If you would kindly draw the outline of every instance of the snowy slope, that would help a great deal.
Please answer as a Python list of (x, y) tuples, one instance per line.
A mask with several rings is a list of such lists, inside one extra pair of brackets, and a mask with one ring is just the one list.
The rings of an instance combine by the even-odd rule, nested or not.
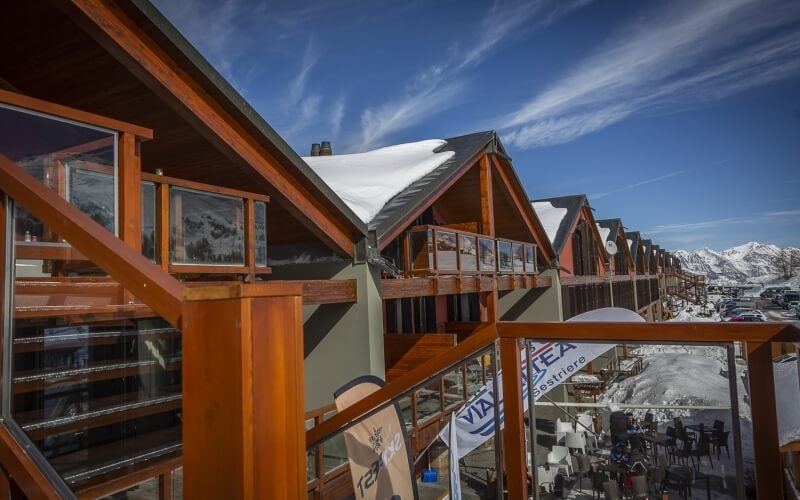
[[(771, 282), (778, 278), (781, 271), (777, 262), (781, 249), (774, 245), (762, 244), (754, 241), (719, 252), (704, 247), (694, 251), (678, 250), (673, 253), (679, 259), (683, 269), (692, 272), (706, 275), (710, 282), (745, 282), (749, 281), (766, 282)], [(795, 256), (800, 263), (800, 249), (794, 248), (788, 248)]]

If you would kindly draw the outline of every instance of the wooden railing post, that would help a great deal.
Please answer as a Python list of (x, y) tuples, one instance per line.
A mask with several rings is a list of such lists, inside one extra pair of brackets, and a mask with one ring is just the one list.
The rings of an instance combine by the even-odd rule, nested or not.
[(751, 403), (753, 431), (753, 443), (756, 467), (757, 498), (761, 499), (766, 498), (784, 499), (783, 490), (783, 469), (780, 456), (773, 365), (770, 342), (747, 342), (746, 346)]
[(237, 285), (190, 288), (184, 292), (183, 319), (183, 386), (184, 498), (301, 498), (306, 496), (306, 463), (303, 365), (302, 292), (301, 285)]
[(523, 499), (528, 497), (527, 487), (526, 454), (524, 423), (524, 411), (522, 389), (522, 376), (519, 340), (514, 338), (501, 338), (500, 343), (501, 366), (503, 373), (503, 378), (502, 382), (504, 411), (505, 416), (502, 447), (507, 478), (505, 483), (508, 493), (508, 498)]
[(142, 220), (141, 213), (142, 208), (141, 201), (141, 161), (139, 144), (136, 137), (130, 133), (122, 132), (119, 137), (117, 184), (118, 200), (118, 235), (128, 246), (141, 253)]

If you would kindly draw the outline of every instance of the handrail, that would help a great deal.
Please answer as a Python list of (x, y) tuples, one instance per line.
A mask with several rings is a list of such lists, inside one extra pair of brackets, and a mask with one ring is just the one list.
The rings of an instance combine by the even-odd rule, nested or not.
[(0, 420), (0, 462), (28, 498), (61, 499), (68, 495), (69, 491), (61, 491), (42, 471), (34, 462), (30, 455), (13, 436), (2, 420)]
[(102, 227), (87, 215), (52, 191), (48, 189), (25, 170), (4, 156), (0, 154), (0, 189), (21, 204), (27, 210), (65, 239), (80, 252), (96, 264), (171, 324), (180, 328), (183, 287), (181, 283)]
[(306, 432), (306, 447), (310, 448), (331, 436), (343, 430), (351, 423), (379, 409), (390, 401), (407, 393), (437, 374), (443, 372), (489, 346), (497, 339), (497, 332), (492, 323), (487, 325), (448, 351), (437, 356), (404, 374), (375, 392), (335, 415), (326, 421)]

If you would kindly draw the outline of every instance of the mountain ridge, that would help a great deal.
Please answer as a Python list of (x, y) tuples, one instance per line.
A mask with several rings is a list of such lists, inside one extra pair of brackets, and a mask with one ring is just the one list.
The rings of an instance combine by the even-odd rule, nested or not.
[(709, 282), (721, 282), (772, 281), (783, 279), (783, 271), (780, 264), (780, 257), (783, 250), (788, 250), (795, 260), (795, 275), (800, 264), (800, 249), (792, 247), (781, 248), (772, 244), (765, 244), (752, 241), (718, 252), (707, 247), (703, 247), (692, 251), (686, 250), (678, 250), (672, 253), (680, 260), (683, 269), (695, 273), (706, 275)]

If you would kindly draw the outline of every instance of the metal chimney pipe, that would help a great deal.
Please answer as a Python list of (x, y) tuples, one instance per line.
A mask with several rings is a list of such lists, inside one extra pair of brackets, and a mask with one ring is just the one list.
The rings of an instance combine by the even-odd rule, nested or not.
[(332, 153), (332, 149), (330, 141), (322, 141), (320, 150), (319, 155), (322, 156), (330, 156), (334, 153)]
[(319, 156), (320, 154), (320, 144), (318, 143), (313, 143), (311, 147), (311, 151), (310, 154), (312, 157)]

